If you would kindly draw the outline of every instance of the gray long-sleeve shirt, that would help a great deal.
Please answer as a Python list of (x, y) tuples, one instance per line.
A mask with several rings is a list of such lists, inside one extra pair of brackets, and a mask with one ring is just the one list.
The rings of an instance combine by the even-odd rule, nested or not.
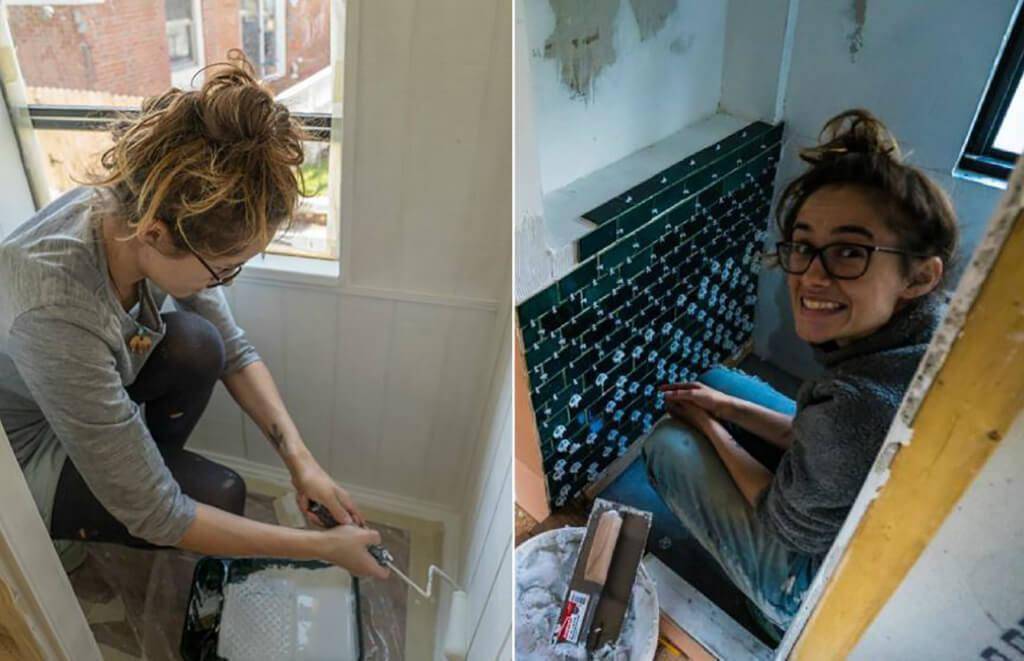
[[(95, 209), (101, 193), (86, 186), (65, 193), (12, 232), (0, 244), (0, 418), (45, 522), (50, 521), (55, 490), (65, 459), (70, 458), (95, 496), (132, 534), (158, 545), (177, 544), (195, 516), (195, 504), (181, 489), (165, 465), (139, 409), (126, 393), (166, 330), (158, 313), (167, 295), (148, 282), (143, 281), (137, 315), (125, 312), (111, 286)], [(187, 299), (174, 299), (175, 307), (202, 315), (216, 326), (224, 341), (227, 359), (226, 375), (260, 359), (234, 321), (221, 290), (206, 290)], [(129, 341), (143, 326), (153, 345), (141, 355), (130, 350)]]
[(758, 501), (757, 513), (788, 547), (810, 555), (824, 555), (837, 535), (872, 465), (944, 309), (941, 293), (934, 293), (910, 304), (895, 314), (886, 325), (871, 335), (840, 348), (821, 346), (815, 348), (816, 358), (826, 366), (826, 373), (804, 383), (797, 395), (797, 411), (793, 421), (793, 444), (780, 461), (773, 480)]

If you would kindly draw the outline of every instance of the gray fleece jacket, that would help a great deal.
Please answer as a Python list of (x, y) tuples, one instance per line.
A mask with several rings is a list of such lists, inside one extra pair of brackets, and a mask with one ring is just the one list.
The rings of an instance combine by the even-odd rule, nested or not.
[(910, 382), (944, 310), (942, 295), (936, 293), (913, 302), (893, 316), (889, 322), (875, 333), (843, 347), (825, 345), (815, 346), (816, 358), (826, 366), (825, 373), (804, 383), (797, 394), (797, 411), (793, 421), (793, 443), (780, 462), (772, 482), (758, 500), (757, 515), (791, 549), (819, 557), (827, 552), (845, 519), (872, 465)]

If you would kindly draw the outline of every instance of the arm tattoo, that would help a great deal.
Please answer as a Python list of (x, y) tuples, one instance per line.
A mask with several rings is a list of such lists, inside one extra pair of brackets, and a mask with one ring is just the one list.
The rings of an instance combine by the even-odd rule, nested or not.
[(282, 450), (284, 446), (284, 435), (279, 428), (276, 423), (271, 425), (271, 429), (266, 433), (270, 441), (278, 451)]

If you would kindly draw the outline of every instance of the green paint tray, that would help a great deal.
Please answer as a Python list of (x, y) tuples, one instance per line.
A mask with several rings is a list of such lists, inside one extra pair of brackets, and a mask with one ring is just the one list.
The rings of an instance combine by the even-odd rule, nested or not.
[[(204, 557), (195, 566), (180, 647), (182, 658), (186, 661), (237, 661), (220, 656), (218, 651), (221, 646), (222, 622), (230, 590), (239, 595), (247, 582), (267, 576), (289, 573), (309, 575), (297, 570), (311, 570), (315, 571), (335, 569), (331, 564), (315, 561), (302, 561), (268, 558), (238, 558)], [(351, 609), (335, 609), (323, 617), (338, 618), (336, 622), (346, 622), (352, 632), (351, 648), (332, 650), (329, 658), (343, 660), (363, 660), (363, 647), (358, 578), (351, 577)], [(326, 658), (321, 655), (307, 658)], [(310, 631), (300, 625), (304, 632)]]

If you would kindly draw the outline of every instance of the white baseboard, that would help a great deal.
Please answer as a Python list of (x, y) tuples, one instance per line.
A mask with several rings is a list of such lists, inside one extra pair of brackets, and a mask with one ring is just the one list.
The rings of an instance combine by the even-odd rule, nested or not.
[[(430, 502), (397, 495), (339, 481), (358, 503), (374, 509), (415, 518), (426, 521), (442, 523), (447, 533), (450, 525), (461, 520), (462, 514), (450, 508)], [(202, 449), (192, 449), (196, 452), (239, 473), (256, 491), (264, 491), (259, 486), (269, 486), (276, 490), (289, 491), (293, 489), (290, 475), (284, 467), (272, 466), (235, 456)]]

